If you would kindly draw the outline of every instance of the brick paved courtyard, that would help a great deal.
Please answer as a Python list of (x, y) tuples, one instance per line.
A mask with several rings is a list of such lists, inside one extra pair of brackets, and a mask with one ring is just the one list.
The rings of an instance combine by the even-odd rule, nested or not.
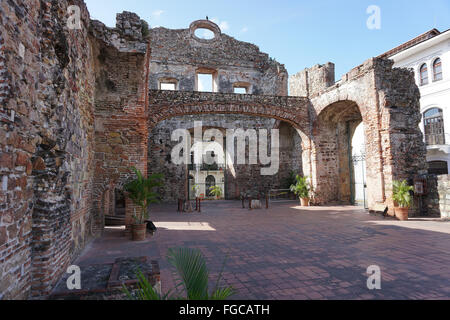
[[(254, 210), (242, 209), (240, 202), (206, 202), (201, 213), (179, 215), (173, 206), (159, 206), (153, 208), (152, 218), (160, 229), (155, 236), (142, 243), (132, 242), (121, 236), (124, 231), (117, 229), (108, 229), (104, 237), (91, 244), (77, 262), (81, 266), (94, 263), (113, 262), (116, 257), (133, 256), (146, 256), (159, 260), (164, 292), (173, 286), (173, 275), (165, 258), (168, 248), (175, 247), (199, 248), (207, 258), (213, 280), (221, 268), (224, 260), (228, 256), (223, 282), (233, 286), (239, 293), (233, 298), (244, 299), (450, 299), (450, 224), (446, 222), (421, 219), (403, 222), (371, 215), (355, 207), (322, 207), (300, 208), (294, 203), (277, 204), (269, 210)], [(378, 291), (368, 291), (366, 284), (367, 279), (366, 270), (369, 265), (379, 265), (382, 271), (382, 289)]]

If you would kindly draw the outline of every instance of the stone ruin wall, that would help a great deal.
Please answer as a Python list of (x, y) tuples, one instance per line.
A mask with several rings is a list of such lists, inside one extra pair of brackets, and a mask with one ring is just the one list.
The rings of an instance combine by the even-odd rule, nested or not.
[[(248, 84), (248, 94), (258, 94), (287, 96), (287, 72), (284, 66), (271, 59), (267, 54), (260, 52), (259, 48), (252, 44), (239, 41), (221, 32), (218, 26), (209, 21), (196, 21), (187, 29), (173, 30), (160, 27), (151, 29), (150, 34), (151, 42), (159, 44), (152, 47), (150, 67), (150, 89), (158, 91), (160, 80), (177, 82), (177, 90), (191, 92), (196, 90), (196, 75), (198, 70), (214, 70), (217, 81), (216, 92), (227, 93), (234, 93), (234, 85)], [(185, 168), (177, 167), (167, 161), (170, 152), (175, 143), (171, 142), (169, 129), (188, 128), (192, 127), (195, 121), (203, 120), (205, 126), (213, 126), (217, 128), (233, 128), (252, 129), (265, 128), (269, 130), (274, 128), (275, 120), (268, 118), (252, 117), (238, 114), (225, 116), (218, 114), (213, 115), (187, 116), (166, 120), (156, 126), (150, 134), (149, 149), (149, 168), (156, 172), (161, 172), (165, 174), (164, 201), (175, 201), (177, 196), (185, 194), (184, 187), (178, 183), (185, 177)], [(227, 171), (227, 198), (239, 198), (241, 192), (253, 191), (260, 184), (258, 192), (267, 192), (270, 187), (279, 188), (284, 184), (291, 170), (298, 171), (301, 166), (301, 161), (295, 165), (287, 164), (288, 160), (282, 157), (281, 172), (275, 177), (263, 177), (265, 182), (261, 184), (260, 166), (236, 166), (236, 178)], [(194, 33), (196, 24), (211, 27), (216, 34), (216, 38), (212, 40), (197, 39)], [(283, 156), (293, 153), (285, 147), (283, 151)], [(301, 147), (297, 141), (298, 150), (301, 155)], [(163, 145), (158, 144), (162, 139)], [(296, 138), (292, 135), (291, 141)], [(300, 137), (296, 134), (298, 141)]]
[(340, 187), (348, 173), (345, 169), (348, 153), (341, 150), (350, 149), (343, 139), (332, 139), (329, 133), (348, 121), (364, 122), (366, 139), (367, 167), (367, 180), (370, 208), (374, 208), (377, 204), (385, 204), (393, 209), (392, 192), (392, 180), (408, 179), (411, 184), (414, 178), (427, 173), (427, 167), (425, 159), (426, 150), (421, 132), (418, 125), (420, 121), (420, 95), (411, 72), (405, 69), (392, 68), (393, 61), (373, 58), (344, 75), (341, 81), (331, 85), (334, 74), (334, 66), (329, 63), (323, 66), (316, 66), (292, 76), (290, 80), (291, 95), (301, 95), (308, 93), (311, 100), (310, 116), (311, 120), (311, 162), (306, 164), (306, 173), (310, 169), (316, 191), (319, 195), (318, 203), (326, 203), (343, 200), (340, 196), (345, 192)]
[(0, 146), (0, 173), (3, 184), (0, 192), (0, 299), (24, 298), (48, 293), (72, 258), (83, 248), (90, 237), (93, 167), (93, 95), (95, 84), (88, 35), (89, 16), (83, 1), (70, 1), (81, 7), (83, 29), (69, 31), (65, 23), (68, 1), (17, 1), (0, 2), (1, 73)]
[[(280, 167), (278, 175), (267, 177), (261, 175), (261, 165), (233, 165), (234, 175), (231, 171), (228, 163), (226, 172), (226, 193), (227, 199), (239, 199), (242, 192), (259, 192), (261, 196), (271, 189), (285, 189), (290, 187), (288, 180), (292, 171), (298, 174), (302, 174), (302, 165), (301, 138), (291, 125), (273, 119), (253, 116), (233, 114), (215, 114), (211, 115), (192, 115), (180, 116), (160, 122), (150, 133), (149, 152), (149, 163), (148, 167), (150, 173), (164, 173), (164, 187), (159, 191), (164, 202), (176, 202), (179, 197), (183, 197), (186, 191), (184, 184), (180, 181), (185, 181), (186, 171), (185, 166), (177, 166), (171, 162), (171, 153), (177, 142), (171, 141), (171, 135), (174, 130), (181, 128), (191, 130), (195, 121), (202, 121), (204, 129), (215, 128), (222, 130), (226, 139), (226, 129), (256, 129), (267, 129), (269, 133), (271, 129), (280, 129)], [(248, 162), (248, 143), (247, 141), (246, 158)], [(267, 139), (270, 141), (270, 133)]]
[(444, 218), (448, 220), (450, 219), (450, 175), (442, 175), (438, 176), (432, 175), (427, 176), (427, 183), (428, 195), (423, 198), (423, 208), (426, 213), (431, 216)]
[[(200, 42), (187, 47), (194, 40), (183, 30), (156, 29), (148, 32), (137, 15), (126, 12), (118, 16), (117, 27), (111, 29), (96, 21), (91, 21), (83, 1), (16, 0), (0, 2), (0, 258), (0, 300), (47, 296), (65, 269), (92, 238), (101, 232), (103, 216), (113, 211), (114, 190), (122, 187), (130, 176), (129, 166), (136, 166), (146, 174), (149, 161), (153, 162), (151, 150), (161, 122), (174, 123), (173, 116), (204, 113), (224, 114), (239, 113), (232, 117), (248, 126), (260, 123), (271, 125), (274, 121), (255, 117), (265, 116), (297, 126), (301, 138), (301, 163), (304, 173), (312, 177), (316, 187), (317, 203), (325, 203), (347, 195), (345, 188), (339, 186), (345, 173), (341, 155), (336, 148), (345, 141), (329, 141), (329, 130), (341, 127), (342, 121), (355, 115), (352, 103), (356, 104), (367, 127), (370, 205), (387, 204), (392, 207), (390, 186), (393, 179), (411, 179), (417, 175), (426, 174), (425, 148), (420, 130), (419, 94), (410, 71), (392, 68), (392, 63), (386, 60), (371, 59), (346, 74), (341, 82), (334, 84), (334, 73), (332, 64), (292, 77), (291, 94), (305, 98), (287, 97), (287, 73), (283, 67), (258, 50), (256, 46), (242, 43), (222, 34), (212, 45)], [(192, 91), (196, 84), (191, 78), (197, 67), (217, 69), (219, 94), (177, 93), (169, 100), (171, 93), (149, 92), (160, 77), (179, 77), (180, 91)], [(69, 31), (66, 24), (68, 4), (78, 5), (81, 9), (83, 29)], [(233, 82), (249, 82), (252, 95), (231, 95)], [(203, 116), (207, 120), (224, 126), (228, 123), (215, 116)], [(440, 210), (447, 210), (441, 190)], [(135, 208), (127, 202), (127, 216)], [(180, 35), (182, 43), (171, 41)], [(155, 136), (149, 135), (156, 128)]]
[[(160, 27), (149, 30), (152, 43), (158, 43), (152, 48), (150, 68), (151, 72), (150, 79), (150, 88), (154, 90), (160, 89), (158, 84), (160, 79), (170, 79), (177, 80), (179, 91), (195, 91), (196, 85), (196, 72), (200, 69), (212, 70), (216, 73), (217, 81), (216, 92), (229, 93), (234, 93), (233, 85), (237, 83), (246, 83), (250, 85), (248, 93), (285, 96), (287, 95), (288, 75), (284, 66), (270, 58), (267, 54), (261, 52), (258, 47), (252, 44), (239, 41), (221, 32), (218, 26), (209, 21), (202, 20), (192, 23), (191, 28), (185, 29), (173, 30)], [(193, 33), (196, 25), (202, 23), (206, 24), (208, 28), (212, 28), (216, 34), (216, 38), (212, 40), (197, 39)]]
[[(142, 22), (136, 15), (128, 13), (119, 15), (118, 29), (108, 29), (98, 22), (90, 21), (89, 14), (83, 1), (1, 1), (0, 6), (0, 97), (1, 101), (0, 118), (0, 218), (0, 299), (22, 299), (47, 296), (67, 267), (94, 236), (98, 235), (104, 207), (109, 202), (105, 194), (100, 205), (97, 195), (105, 185), (130, 175), (128, 168), (133, 164), (146, 171), (148, 135), (146, 121), (143, 116), (147, 99), (148, 42), (142, 38)], [(81, 10), (82, 30), (67, 29), (68, 5), (77, 5)], [(104, 151), (102, 144), (104, 136), (111, 140), (110, 149)], [(125, 145), (130, 148), (129, 152), (116, 149)], [(120, 110), (115, 118), (111, 116), (111, 110)], [(109, 177), (103, 180), (105, 171)]]
[[(146, 175), (147, 169), (148, 130), (147, 124), (148, 120), (146, 106), (148, 99), (149, 42), (144, 36), (146, 26), (136, 14), (126, 12), (117, 15), (117, 23), (116, 28), (110, 29), (98, 21), (91, 21), (91, 32), (97, 40), (93, 49), (97, 62), (95, 67), (96, 80), (95, 103), (95, 157), (94, 206), (96, 214), (96, 226), (102, 231), (105, 214), (114, 215), (115, 189), (122, 190), (124, 184), (131, 176), (131, 167), (135, 167)], [(126, 209), (133, 213), (134, 206), (129, 202)]]

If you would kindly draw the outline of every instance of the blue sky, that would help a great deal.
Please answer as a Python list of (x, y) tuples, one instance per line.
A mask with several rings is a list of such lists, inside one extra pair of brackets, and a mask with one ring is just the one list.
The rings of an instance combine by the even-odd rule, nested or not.
[[(276, 60), (286, 65), (289, 74), (293, 74), (305, 68), (330, 61), (336, 64), (337, 80), (343, 74), (372, 56), (376, 56), (432, 28), (438, 28), (441, 32), (450, 28), (450, 0), (430, 0), (426, 1), (410, 0), (300, 0), (247, 0), (243, 1), (229, 0), (162, 1), (130, 0), (86, 0), (92, 18), (100, 20), (109, 26), (115, 26), (115, 14), (124, 10), (135, 12), (148, 21), (151, 27), (162, 26), (169, 28), (187, 28), (191, 22), (208, 16), (219, 24), (224, 32), (240, 40), (254, 43)], [(366, 11), (370, 5), (377, 5), (381, 10), (381, 30), (370, 30), (366, 24), (370, 15)]]

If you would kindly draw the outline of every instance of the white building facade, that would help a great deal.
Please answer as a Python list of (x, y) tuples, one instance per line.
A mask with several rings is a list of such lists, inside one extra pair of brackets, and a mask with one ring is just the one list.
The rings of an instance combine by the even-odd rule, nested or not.
[(383, 55), (391, 59), (395, 62), (394, 67), (399, 67), (412, 69), (415, 74), (416, 82), (420, 90), (421, 96), (421, 106), (422, 120), (420, 125), (423, 132), (425, 141), (427, 145), (427, 162), (429, 163), (430, 173), (438, 174), (448, 174), (450, 171), (450, 30), (442, 33), (434, 29), (398, 47)]

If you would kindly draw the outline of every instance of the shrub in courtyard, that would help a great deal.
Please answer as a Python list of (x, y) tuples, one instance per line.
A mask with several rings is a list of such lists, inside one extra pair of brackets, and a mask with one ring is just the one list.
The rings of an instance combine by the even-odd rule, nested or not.
[(295, 195), (299, 197), (302, 206), (308, 206), (309, 204), (309, 200), (310, 188), (309, 184), (307, 180), (309, 178), (298, 175), (296, 177), (296, 183), (292, 185), (291, 185), (290, 189)]
[(144, 240), (146, 233), (146, 221), (149, 217), (148, 210), (148, 206), (152, 203), (159, 203), (159, 195), (154, 189), (162, 186), (163, 174), (155, 174), (151, 175), (146, 179), (141, 172), (134, 167), (132, 169), (135, 173), (137, 177), (136, 179), (126, 184), (124, 188), (127, 193), (127, 196), (132, 200), (134, 204), (140, 208), (139, 212), (135, 212), (133, 217), (134, 223), (132, 227), (133, 235), (133, 240)]
[(181, 248), (177, 249), (169, 249), (168, 256), (169, 263), (176, 268), (178, 275), (175, 291), (173, 293), (170, 291), (163, 295), (158, 293), (149, 282), (142, 272), (138, 272), (138, 280), (139, 278), (138, 289), (132, 294), (125, 286), (124, 289), (129, 299), (134, 300), (225, 300), (235, 294), (233, 287), (219, 287), (225, 265), (224, 264), (213, 289), (210, 292), (209, 283), (209, 274), (204, 257), (200, 250), (196, 249)]
[(217, 186), (213, 186), (209, 188), (210, 194), (214, 196), (218, 199), (222, 196), (223, 192), (221, 188), (222, 187)]
[(415, 189), (411, 186), (409, 186), (406, 180), (401, 181), (393, 181), (393, 199), (395, 203), (399, 206), (395, 208), (395, 214), (399, 220), (408, 220), (409, 209), (412, 205), (412, 200), (411, 192)]

